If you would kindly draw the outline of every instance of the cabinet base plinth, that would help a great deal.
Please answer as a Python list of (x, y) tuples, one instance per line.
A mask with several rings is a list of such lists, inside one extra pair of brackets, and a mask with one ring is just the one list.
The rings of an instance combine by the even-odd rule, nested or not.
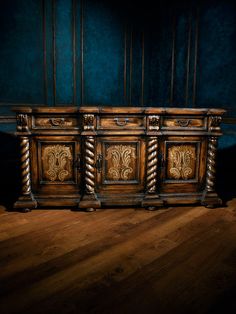
[(83, 208), (90, 212), (96, 210), (96, 208), (100, 208), (101, 207), (101, 203), (100, 200), (98, 200), (96, 195), (84, 195), (79, 203), (79, 208)]
[(19, 198), (14, 204), (13, 208), (16, 209), (18, 209), (25, 213), (31, 211), (31, 209), (37, 208), (37, 203), (32, 194), (28, 195), (24, 195), (20, 197)]
[(143, 200), (141, 205), (146, 208), (151, 211), (154, 210), (158, 209), (158, 207), (162, 207), (164, 205), (163, 200), (162, 200), (156, 195), (146, 195)]
[(211, 192), (205, 191), (203, 194), (201, 201), (201, 204), (207, 208), (214, 208), (222, 205), (222, 201), (219, 197), (216, 192)]

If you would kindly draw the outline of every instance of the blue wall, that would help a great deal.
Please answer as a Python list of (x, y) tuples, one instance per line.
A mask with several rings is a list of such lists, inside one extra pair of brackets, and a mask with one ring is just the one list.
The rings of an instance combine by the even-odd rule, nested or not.
[(78, 105), (82, 104), (176, 106), (185, 107), (200, 106), (228, 108), (230, 116), (236, 116), (236, 35), (236, 8), (232, 1), (179, 1), (177, 5), (167, 1), (159, 1), (159, 9), (154, 6), (158, 2), (146, 1), (141, 5), (131, 1), (81, 0), (10, 0), (2, 2), (0, 14), (0, 114), (9, 114), (12, 103), (46, 104), (50, 106), (57, 105)]
[(3, 134), (14, 134), (15, 118), (11, 111), (12, 106), (18, 104), (61, 106), (76, 105), (166, 106), (189, 107), (222, 107), (228, 110), (223, 126), (225, 134), (220, 141), (220, 149), (226, 150), (236, 146), (236, 6), (231, 0), (181, 1), (162, 0), (156, 1), (147, 0), (140, 4), (136, 1), (80, 0), (9, 0), (1, 3), (0, 16), (0, 130)]

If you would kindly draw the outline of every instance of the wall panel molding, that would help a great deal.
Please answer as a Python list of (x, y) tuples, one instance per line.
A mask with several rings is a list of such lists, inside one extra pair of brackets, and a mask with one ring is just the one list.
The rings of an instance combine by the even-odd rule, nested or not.
[(72, 36), (73, 54), (73, 101), (73, 105), (76, 105), (77, 103), (77, 88), (76, 90), (77, 84), (77, 55), (76, 57), (77, 46), (76, 37), (77, 39), (76, 28), (76, 22), (77, 6), (77, 2), (76, 0), (72, 0)]
[(84, 103), (84, 4), (85, 0), (81, 0), (80, 17), (80, 49), (80, 62), (81, 70), (80, 74), (81, 78), (81, 84), (80, 88), (81, 98), (81, 105), (85, 104)]
[(52, 0), (52, 37), (53, 55), (53, 92), (53, 105), (55, 106), (57, 103), (56, 92), (57, 94), (56, 81), (56, 0)]
[(43, 76), (44, 82), (44, 101), (46, 105), (48, 102), (48, 87), (47, 70), (47, 50), (46, 33), (47, 26), (46, 21), (46, 8), (45, 1), (47, 0), (42, 0), (42, 19), (43, 37), (43, 55), (44, 61), (43, 65), (44, 77)]

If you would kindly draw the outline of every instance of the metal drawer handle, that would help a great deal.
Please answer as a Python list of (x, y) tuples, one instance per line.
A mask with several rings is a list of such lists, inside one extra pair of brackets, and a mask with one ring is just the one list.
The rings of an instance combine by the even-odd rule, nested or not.
[(63, 118), (51, 118), (50, 121), (53, 126), (60, 126), (64, 124), (65, 123), (65, 119)]
[(123, 121), (119, 121), (119, 118), (114, 118), (114, 120), (118, 126), (123, 126), (127, 125), (127, 124), (129, 121), (128, 117), (127, 119), (126, 117)]
[(190, 125), (191, 124), (191, 120), (189, 119), (177, 119), (179, 120), (175, 120), (175, 124), (182, 127), (186, 127)]

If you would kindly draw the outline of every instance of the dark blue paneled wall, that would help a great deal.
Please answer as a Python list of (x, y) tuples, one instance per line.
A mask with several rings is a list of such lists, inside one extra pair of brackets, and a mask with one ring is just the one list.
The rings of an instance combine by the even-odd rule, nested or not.
[(142, 5), (134, 1), (82, 0), (9, 0), (2, 3), (0, 13), (0, 114), (10, 113), (11, 103), (20, 103), (55, 105), (78, 105), (82, 104), (175, 106), (183, 107), (202, 106), (214, 107), (223, 106), (229, 110), (230, 115), (236, 114), (236, 56), (235, 52), (236, 8), (233, 1), (163, 1), (144, 1)]

